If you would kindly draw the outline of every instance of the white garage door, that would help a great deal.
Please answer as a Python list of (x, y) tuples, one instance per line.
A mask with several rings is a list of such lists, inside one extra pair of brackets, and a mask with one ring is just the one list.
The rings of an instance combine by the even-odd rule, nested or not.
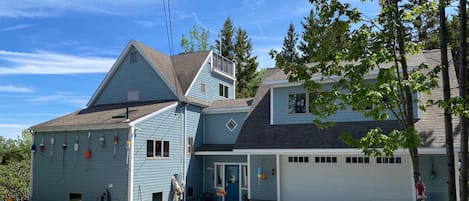
[(377, 158), (373, 157), (365, 157), (361, 155), (286, 155), (281, 157), (280, 177), (281, 181), (281, 196), (283, 201), (297, 201), (301, 200), (316, 201), (336, 201), (340, 200), (349, 201), (408, 201), (412, 200), (412, 180), (411, 161), (409, 156), (405, 155), (396, 155), (390, 158), (384, 157)]

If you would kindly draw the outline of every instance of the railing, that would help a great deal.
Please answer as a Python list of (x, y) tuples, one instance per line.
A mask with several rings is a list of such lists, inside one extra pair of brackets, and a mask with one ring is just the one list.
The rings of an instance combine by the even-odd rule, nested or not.
[(235, 76), (234, 71), (235, 63), (229, 60), (224, 57), (217, 54), (213, 54), (213, 68), (234, 78)]

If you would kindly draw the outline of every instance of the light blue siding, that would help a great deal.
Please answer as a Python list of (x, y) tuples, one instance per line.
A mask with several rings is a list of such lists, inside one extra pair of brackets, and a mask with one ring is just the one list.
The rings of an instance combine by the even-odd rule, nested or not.
[[(447, 201), (448, 199), (447, 194), (448, 190), (447, 183), (447, 157), (443, 154), (439, 155), (420, 155), (421, 175), (421, 179), (425, 182), (427, 194), (428, 197), (424, 200), (429, 201)], [(435, 177), (432, 180), (431, 173), (433, 167)]]
[[(181, 178), (183, 174), (182, 159), (182, 135), (181, 131), (183, 120), (182, 114), (180, 112), (180, 107), (175, 106), (134, 126), (140, 130), (137, 130), (134, 144), (134, 176), (132, 193), (135, 200), (151, 200), (152, 193), (163, 192), (163, 200), (168, 200), (171, 187), (171, 178), (174, 174), (178, 174)], [(169, 141), (170, 145), (170, 158), (147, 159), (146, 155), (146, 140), (160, 140)]]
[[(216, 100), (223, 100), (227, 98), (219, 96), (219, 83), (229, 87), (229, 91), (228, 96), (229, 99), (234, 99), (234, 81), (222, 76), (219, 74), (211, 71), (211, 67), (210, 63), (212, 55), (209, 55), (209, 58), (206, 63), (203, 64), (203, 67), (199, 75), (195, 79), (191, 88), (188, 89), (187, 96), (200, 100), (208, 102), (212, 102)], [(201, 93), (200, 87), (201, 83), (205, 83), (205, 93)]]
[[(236, 141), (247, 114), (245, 111), (240, 113), (235, 113), (213, 114), (204, 114), (205, 122), (205, 144), (234, 144)], [(227, 122), (231, 120), (229, 119), (233, 119), (238, 125), (232, 132), (226, 126)]]
[(174, 94), (161, 78), (136, 50), (134, 47), (129, 52), (137, 52), (137, 63), (130, 63), (130, 54), (127, 55), (115, 73), (98, 96), (94, 105), (128, 102), (128, 91), (137, 90), (139, 91), (139, 101), (162, 100), (174, 100), (177, 98)]
[[(203, 160), (201, 156), (196, 156), (189, 154), (186, 156), (188, 170), (187, 175), (186, 192), (191, 186), (193, 190), (193, 198), (198, 198), (202, 195), (203, 191), (202, 170), (203, 172)], [(189, 137), (194, 137), (194, 146), (195, 148), (199, 147), (202, 143), (203, 136), (202, 135), (202, 127), (201, 108), (199, 107), (191, 105), (187, 107), (186, 114), (186, 130), (187, 128), (186, 135)]]
[[(250, 188), (251, 192), (251, 199), (266, 200), (277, 200), (277, 172), (275, 175), (271, 175), (272, 169), (276, 169), (276, 155), (251, 155), (250, 158), (251, 159), (250, 164), (250, 176), (251, 184)], [(259, 180), (257, 177), (257, 170), (261, 166), (268, 177), (264, 180)]]
[[(318, 117), (310, 113), (288, 114), (288, 99), (290, 94), (307, 93), (307, 90), (300, 86), (294, 86), (292, 87), (285, 87), (273, 88), (273, 124), (299, 124), (310, 123)], [(338, 110), (337, 113), (322, 121), (343, 122), (368, 121), (372, 119), (364, 116), (361, 112), (352, 110), (352, 107), (349, 107), (345, 110)], [(416, 102), (414, 105), (414, 115), (418, 118), (418, 106)], [(395, 117), (389, 112), (390, 120), (395, 120)], [(326, 89), (330, 88), (330, 85), (326, 85), (322, 88)]]
[(222, 155), (218, 156), (204, 156), (205, 160), (204, 173), (204, 192), (211, 192), (215, 193), (216, 189), (214, 184), (215, 172), (215, 163), (247, 163), (247, 157), (243, 155), (232, 156), (228, 155)]
[[(80, 193), (82, 196), (82, 200), (99, 200), (99, 196), (108, 189), (111, 195), (113, 200), (127, 200), (128, 196), (128, 166), (126, 163), (127, 155), (126, 150), (126, 141), (128, 137), (128, 129), (121, 129), (117, 131), (120, 140), (116, 147), (116, 154), (114, 158), (114, 149), (113, 140), (116, 130), (92, 130), (90, 140), (88, 140), (88, 131), (76, 131), (62, 132), (35, 133), (34, 142), (38, 149), (33, 155), (32, 196), (32, 201), (69, 200), (69, 193)], [(87, 161), (85, 155), (88, 145), (92, 152), (92, 157)], [(39, 146), (44, 138), (45, 149), (41, 156)], [(74, 146), (77, 135), (78, 137), (79, 150), (75, 153)], [(68, 146), (65, 152), (62, 148), (65, 136)], [(103, 135), (105, 139), (105, 146), (101, 145), (99, 139)], [(53, 135), (56, 142), (52, 146), (50, 140)], [(108, 187), (112, 184), (112, 188)]]

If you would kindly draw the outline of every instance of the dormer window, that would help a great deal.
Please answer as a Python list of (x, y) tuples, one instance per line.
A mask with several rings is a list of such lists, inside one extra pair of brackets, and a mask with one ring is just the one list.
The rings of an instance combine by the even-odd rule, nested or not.
[(219, 96), (224, 96), (222, 97), (228, 98), (228, 86), (222, 85), (224, 84), (219, 84)]

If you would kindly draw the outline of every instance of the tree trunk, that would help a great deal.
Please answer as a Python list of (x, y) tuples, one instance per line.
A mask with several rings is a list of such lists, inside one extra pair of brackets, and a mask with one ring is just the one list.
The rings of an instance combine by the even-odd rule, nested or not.
[[(456, 201), (455, 175), (454, 152), (454, 148), (452, 126), (452, 118), (448, 107), (444, 107), (445, 136), (445, 141), (447, 158), (448, 172), (448, 201)], [(440, 49), (442, 69), (443, 86), (444, 102), (448, 103), (451, 95), (450, 92), (451, 92), (449, 78), (449, 70), (447, 50), (447, 35), (448, 33), (446, 25), (446, 16), (445, 12), (446, 4), (446, 0), (439, 0), (440, 29)]]
[[(466, 34), (467, 29), (466, 18), (466, 0), (460, 0), (459, 10), (460, 22), (460, 54), (459, 83), (459, 87), (460, 97), (464, 99), (464, 106), (466, 106), (466, 70), (467, 63), (466, 58), (467, 53), (466, 42)], [(468, 201), (468, 188), (467, 180), (468, 172), (468, 157), (467, 159), (468, 145), (467, 120), (463, 115), (460, 116), (461, 144), (461, 171), (460, 182), (461, 200)]]
[[(394, 20), (396, 24), (397, 32), (397, 40), (399, 55), (399, 62), (401, 65), (402, 71), (403, 81), (407, 81), (409, 79), (408, 70), (408, 66), (406, 61), (405, 40), (405, 36), (404, 29), (401, 18), (401, 14), (399, 9), (398, 0), (394, 0), (393, 5), (395, 10), (394, 13)], [(414, 125), (413, 102), (411, 89), (408, 85), (403, 86), (404, 90), (405, 102), (404, 109), (405, 107), (405, 124), (404, 126), (406, 135), (416, 134), (408, 132), (415, 129)], [(417, 147), (409, 147), (409, 151), (412, 159), (413, 170), (414, 184), (416, 184), (420, 179), (420, 170), (418, 150)]]

